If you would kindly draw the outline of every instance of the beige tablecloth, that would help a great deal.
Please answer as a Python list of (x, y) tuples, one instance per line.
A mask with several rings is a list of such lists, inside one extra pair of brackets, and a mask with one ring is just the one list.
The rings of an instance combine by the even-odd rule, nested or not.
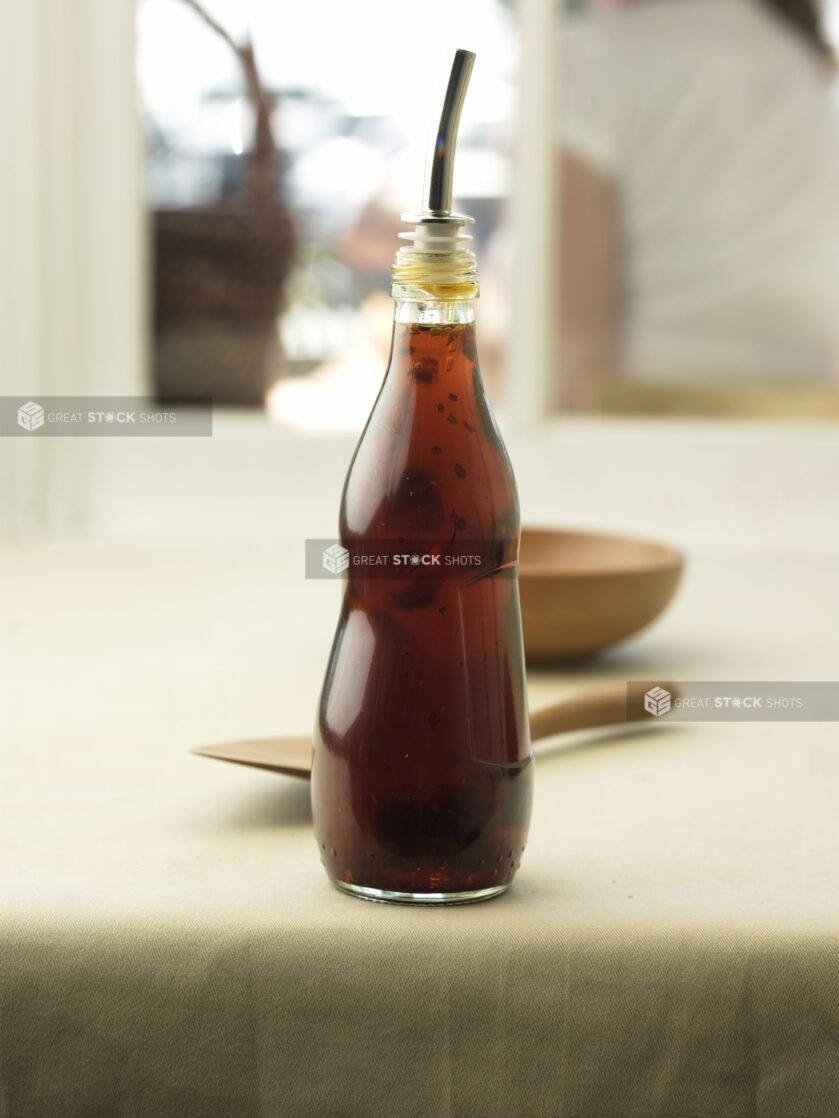
[[(86, 545), (0, 550), (0, 1118), (195, 1118), (291, 1115), (618, 1116), (824, 1117), (839, 1112), (839, 731), (836, 724), (667, 725), (572, 736), (541, 747), (531, 839), (513, 891), (490, 904), (426, 911), (361, 903), (332, 891), (322, 873), (311, 832), (307, 784), (189, 756), (192, 744), (308, 730), (337, 611), (337, 586), (299, 580), (299, 556), (275, 549)], [(673, 611), (659, 625), (597, 666), (564, 675), (538, 673), (529, 680), (533, 705), (609, 678), (835, 679), (839, 563), (834, 555), (695, 559)]]

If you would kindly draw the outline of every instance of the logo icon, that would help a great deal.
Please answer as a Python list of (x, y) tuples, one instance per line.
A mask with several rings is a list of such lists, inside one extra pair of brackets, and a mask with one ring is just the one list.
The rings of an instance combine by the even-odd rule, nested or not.
[(44, 425), (44, 408), (34, 402), (31, 401), (18, 408), (18, 425), (28, 431), (32, 432)]
[(645, 693), (644, 700), (644, 709), (649, 713), (656, 717), (660, 717), (670, 711), (671, 707), (671, 696), (669, 692), (660, 686), (655, 686)]
[(323, 550), (323, 568), (335, 574), (339, 574), (348, 568), (349, 564), (349, 551), (337, 543)]

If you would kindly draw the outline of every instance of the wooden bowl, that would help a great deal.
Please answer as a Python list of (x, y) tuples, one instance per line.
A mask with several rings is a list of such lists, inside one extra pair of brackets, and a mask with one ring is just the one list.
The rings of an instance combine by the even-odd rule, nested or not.
[(682, 575), (683, 557), (678, 550), (660, 543), (608, 535), (545, 529), (524, 528), (522, 532), (519, 573), (525, 653), (529, 663), (567, 661), (587, 657), (635, 633), (654, 620), (670, 602)]

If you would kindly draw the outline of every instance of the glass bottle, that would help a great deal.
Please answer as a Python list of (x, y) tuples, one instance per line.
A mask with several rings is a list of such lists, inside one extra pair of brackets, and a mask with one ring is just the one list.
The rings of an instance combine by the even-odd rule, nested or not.
[(349, 554), (343, 604), (324, 683), (314, 734), (312, 800), (316, 839), (326, 873), (339, 889), (366, 899), (418, 903), (462, 903), (496, 896), (510, 886), (524, 849), (531, 809), (532, 769), (517, 574), (520, 520), (513, 472), (482, 384), (476, 349), (475, 300), (478, 292), (475, 256), (465, 247), (462, 229), (472, 218), (451, 212), (451, 164), (457, 120), (473, 55), (457, 52), (440, 129), (444, 162), (425, 211), (402, 219), (414, 224), (413, 246), (400, 248), (393, 268), (394, 326), (389, 368), (347, 474), (340, 508), (340, 539)]

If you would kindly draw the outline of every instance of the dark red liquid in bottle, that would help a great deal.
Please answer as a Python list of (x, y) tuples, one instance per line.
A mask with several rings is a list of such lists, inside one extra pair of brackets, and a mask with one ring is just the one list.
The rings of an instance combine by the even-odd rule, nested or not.
[(473, 553), (482, 558), (478, 571), (452, 566), (370, 568), (350, 562), (342, 610), (323, 689), (315, 733), (312, 791), (316, 836), (323, 864), (334, 883), (352, 892), (401, 894), (403, 899), (466, 900), (505, 887), (513, 878), (523, 851), (530, 817), (532, 772), (517, 579), (519, 512), (513, 474), (484, 393), (477, 362), (474, 323), (451, 325), (396, 325), (389, 370), (349, 470), (341, 505), (340, 538), (353, 556), (360, 551), (438, 555), (437, 564)]

